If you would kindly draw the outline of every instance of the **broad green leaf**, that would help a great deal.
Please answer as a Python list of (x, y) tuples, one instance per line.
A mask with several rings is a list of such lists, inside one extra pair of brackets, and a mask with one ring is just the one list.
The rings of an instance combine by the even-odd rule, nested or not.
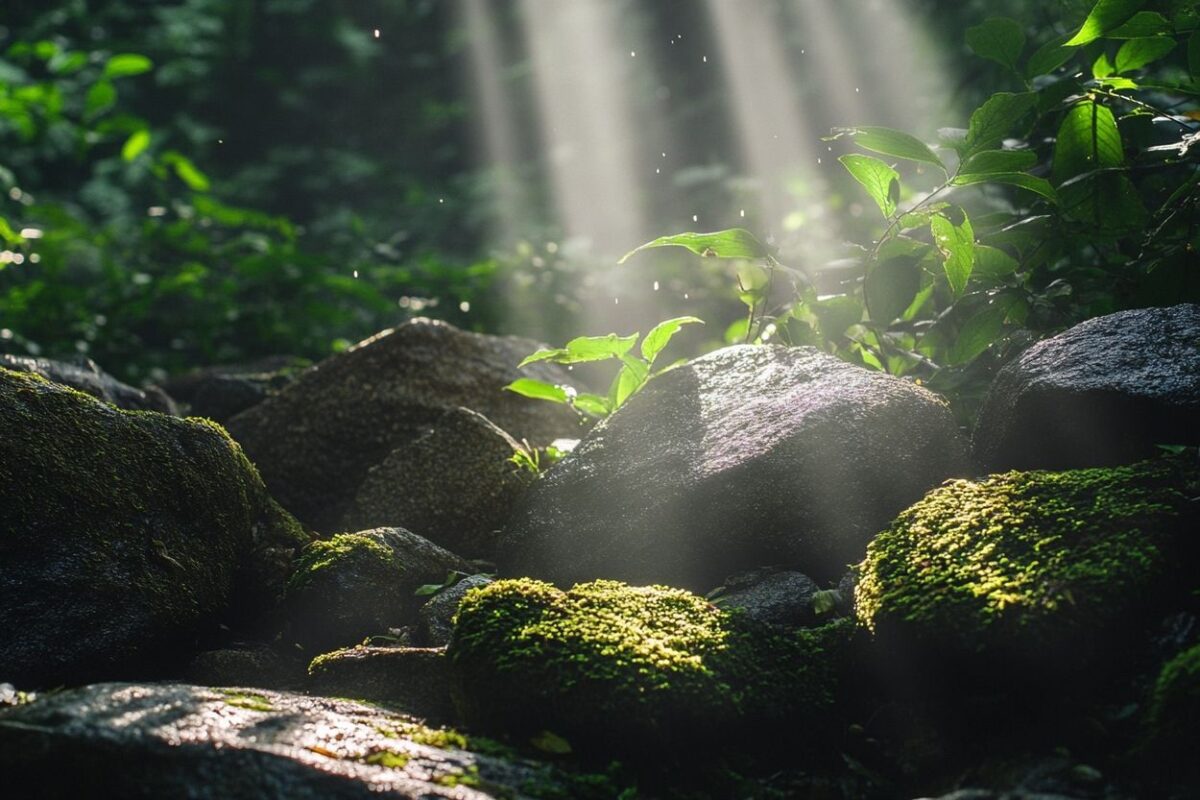
[(1013, 274), (1019, 267), (1019, 262), (1007, 253), (999, 248), (989, 246), (977, 245), (975, 249), (975, 263), (972, 274), (993, 281), (1001, 280)]
[(163, 155), (163, 161), (171, 166), (178, 177), (190, 188), (195, 191), (204, 192), (209, 191), (210, 185), (207, 176), (196, 167), (190, 159), (177, 152), (171, 151)]
[(959, 170), (960, 173), (979, 174), (1021, 172), (1035, 166), (1037, 159), (1036, 154), (1030, 150), (985, 150), (976, 153), (965, 160)]
[(964, 215), (961, 225), (956, 225), (943, 215), (936, 216), (931, 220), (930, 227), (934, 242), (943, 257), (944, 268), (952, 293), (958, 297), (964, 291), (973, 269), (975, 256), (975, 247), (973, 231), (969, 219)]
[(603, 360), (610, 358), (619, 358), (627, 353), (636, 343), (640, 335), (636, 333), (623, 337), (611, 333), (605, 336), (579, 337), (568, 342), (565, 346), (566, 355), (559, 359), (559, 363), (567, 364), (582, 363)]
[(148, 57), (138, 54), (126, 53), (115, 55), (109, 58), (104, 67), (104, 77), (110, 79), (137, 75), (150, 71), (153, 67), (153, 63)]
[(842, 295), (808, 304), (809, 308), (818, 320), (821, 335), (827, 340), (834, 340), (844, 335), (847, 329), (861, 321), (863, 313), (863, 306), (857, 298), (847, 295)]
[(639, 390), (646, 381), (649, 374), (649, 365), (640, 359), (632, 356), (626, 356), (622, 358), (623, 366), (614, 380), (610, 393), (610, 399), (613, 409), (618, 408), (630, 397)]
[(729, 325), (726, 330), (723, 337), (726, 344), (737, 344), (745, 341), (749, 330), (749, 321), (748, 317), (742, 317)]
[(970, 317), (963, 325), (949, 347), (946, 356), (947, 363), (951, 365), (961, 365), (972, 361), (1003, 335), (1004, 325), (1008, 310), (1006, 303), (994, 301)]
[(1065, 46), (1068, 36), (1059, 36), (1045, 43), (1031, 56), (1026, 65), (1025, 74), (1028, 79), (1048, 74), (1064, 64), (1075, 54), (1075, 48)]
[(1200, 27), (1189, 37), (1188, 44), (1188, 66), (1191, 77), (1195, 80), (1200, 80)]
[(1123, 24), (1105, 34), (1106, 39), (1131, 39), (1154, 36), (1171, 33), (1172, 27), (1169, 21), (1160, 13), (1149, 11), (1140, 11)]
[(1115, 68), (1105, 53), (1101, 53), (1094, 62), (1092, 66), (1092, 73), (1093, 77), (1099, 79), (1106, 78), (1114, 74)]
[(968, 29), (966, 33), (966, 43), (979, 56), (993, 60), (1004, 66), (1014, 70), (1025, 44), (1025, 35), (1021, 25), (1011, 19), (998, 17), (987, 19), (981, 24)]
[(128, 137), (122, 148), (121, 154), (124, 161), (130, 162), (136, 159), (140, 154), (144, 152), (150, 143), (150, 135), (147, 130), (143, 129), (137, 131)]
[(879, 262), (868, 274), (865, 281), (864, 292), (867, 309), (872, 321), (886, 325), (898, 317), (909, 307), (920, 288), (921, 272), (918, 259), (912, 256), (899, 256)]
[(561, 403), (568, 403), (568, 394), (564, 387), (533, 379), (521, 378), (507, 385), (504, 389), (530, 398), (546, 400)]
[(1148, 214), (1133, 183), (1124, 171), (1103, 171), (1077, 176), (1059, 186), (1060, 205), (1065, 213), (1072, 218), (1086, 222), (1103, 232), (1112, 234), (1141, 230), (1147, 223)]
[(544, 361), (554, 361), (566, 355), (566, 350), (559, 348), (541, 348), (525, 358), (518, 364), (519, 368), (529, 364)]
[(623, 263), (633, 255), (646, 249), (673, 246), (683, 247), (703, 257), (713, 257), (729, 259), (746, 259), (750, 260), (768, 257), (769, 253), (766, 247), (750, 232), (741, 228), (735, 228), (709, 233), (688, 232), (660, 237), (636, 248), (623, 256), (618, 263)]
[(1163, 36), (1136, 38), (1127, 41), (1119, 48), (1115, 62), (1115, 72), (1124, 73), (1139, 69), (1163, 57), (1175, 47), (1175, 39)]
[(984, 183), (997, 183), (1016, 186), (1038, 194), (1052, 202), (1058, 202), (1058, 196), (1052, 184), (1045, 179), (1024, 173), (990, 173), (988, 174), (958, 174), (953, 181), (954, 185), (963, 186)]
[(600, 395), (589, 393), (580, 393), (570, 402), (574, 407), (592, 416), (602, 418), (607, 416), (612, 413), (613, 408), (608, 399)]
[(1124, 163), (1121, 139), (1112, 111), (1107, 107), (1088, 100), (1077, 104), (1068, 111), (1058, 130), (1053, 159), (1052, 178), (1058, 185), (1073, 177), (1099, 169), (1118, 166)]
[(871, 126), (864, 127), (840, 128), (834, 130), (836, 136), (850, 136), (856, 144), (866, 150), (903, 159), (931, 164), (945, 171), (943, 163), (925, 143), (911, 135), (891, 128)]
[(665, 348), (672, 338), (685, 324), (704, 324), (702, 320), (693, 316), (685, 316), (667, 320), (659, 323), (646, 335), (641, 344), (641, 353), (643, 357), (649, 364), (653, 364), (659, 353)]
[(895, 213), (899, 197), (899, 174), (886, 163), (874, 157), (857, 154), (849, 154), (840, 156), (839, 160), (856, 180), (865, 188), (869, 196), (876, 202), (885, 218), (889, 218)]
[(1037, 94), (1032, 92), (1018, 93), (999, 92), (993, 95), (981, 106), (973, 112), (970, 118), (966, 143), (967, 153), (975, 153), (983, 150), (994, 149), (1008, 135), (1013, 132), (1035, 106), (1037, 102)]
[(1103, 36), (1110, 31), (1117, 29), (1132, 18), (1145, 5), (1145, 0), (1099, 0), (1092, 9), (1081, 28), (1065, 45), (1074, 47), (1085, 45)]
[(555, 755), (566, 755), (573, 752), (571, 746), (567, 740), (547, 730), (544, 730), (539, 733), (530, 739), (530, 743), (534, 748), (543, 752)]
[(84, 114), (89, 119), (94, 118), (111, 108), (117, 100), (117, 92), (115, 87), (109, 80), (101, 80), (90, 87), (86, 95)]

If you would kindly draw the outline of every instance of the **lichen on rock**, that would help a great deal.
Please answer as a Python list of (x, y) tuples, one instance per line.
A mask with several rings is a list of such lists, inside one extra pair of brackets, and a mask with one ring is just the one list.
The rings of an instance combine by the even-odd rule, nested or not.
[(1142, 612), (1177, 589), (1178, 556), (1189, 544), (1182, 534), (1196, 524), (1200, 469), (1186, 459), (1161, 459), (1130, 466), (1054, 472), (1009, 472), (978, 481), (956, 480), (942, 486), (908, 509), (869, 545), (856, 591), (857, 618), (894, 652), (912, 656), (927, 666), (981, 669), (992, 677), (1032, 682), (1084, 671), (1103, 648), (1118, 652), (1125, 635), (1140, 623)]
[(546, 583), (524, 579), (500, 581), (468, 593), (461, 603), (448, 653), (456, 670), (456, 699), (465, 718), (476, 724), (513, 730), (550, 730), (575, 744), (638, 758), (667, 749), (703, 751), (715, 745), (726, 746), (736, 731), (784, 723), (795, 732), (821, 717), (833, 703), (839, 646), (849, 634), (847, 625), (786, 633), (719, 609), (690, 592), (660, 586), (632, 587), (613, 581), (594, 581), (563, 592)]

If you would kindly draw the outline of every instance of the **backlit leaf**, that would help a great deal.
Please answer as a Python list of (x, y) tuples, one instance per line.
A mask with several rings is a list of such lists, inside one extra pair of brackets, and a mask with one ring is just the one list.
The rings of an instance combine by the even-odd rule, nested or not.
[(129, 162), (134, 160), (143, 152), (144, 152), (150, 143), (150, 135), (147, 130), (143, 129), (137, 131), (130, 136), (123, 145), (121, 153), (123, 160)]
[(647, 362), (652, 364), (660, 352), (665, 348), (672, 338), (685, 324), (703, 324), (702, 320), (693, 316), (685, 316), (666, 320), (657, 324), (644, 338), (641, 345), (641, 353)]
[(966, 31), (966, 42), (977, 55), (997, 62), (1011, 69), (1015, 68), (1025, 44), (1025, 35), (1023, 29), (1016, 21), (1006, 18), (990, 18)]
[(956, 225), (943, 215), (936, 216), (931, 220), (930, 227), (934, 242), (943, 257), (944, 269), (951, 289), (954, 295), (959, 296), (964, 291), (974, 266), (975, 254), (974, 234), (969, 220), (964, 213), (963, 223)]
[(567, 403), (568, 395), (564, 387), (533, 379), (521, 378), (507, 385), (504, 389), (530, 398), (546, 400), (561, 403)]
[(839, 128), (834, 130), (835, 137), (850, 136), (856, 144), (866, 150), (903, 159), (930, 164), (944, 170), (944, 165), (936, 155), (925, 143), (908, 133), (885, 127), (865, 126), (867, 127)]
[(1170, 52), (1175, 46), (1175, 39), (1162, 36), (1130, 39), (1121, 46), (1116, 56), (1115, 65), (1116, 72), (1123, 73), (1139, 69), (1161, 58)]
[(973, 112), (970, 118), (966, 143), (967, 153), (973, 153), (994, 148), (1010, 135), (1035, 106), (1037, 102), (1037, 95), (1031, 92), (1019, 93), (1000, 92), (993, 95), (981, 106)]
[(741, 228), (735, 228), (709, 233), (688, 232), (660, 237), (636, 248), (623, 256), (618, 263), (623, 263), (633, 255), (646, 249), (672, 246), (683, 247), (703, 257), (713, 257), (729, 259), (754, 259), (765, 258), (770, 252), (751, 232)]
[(1118, 28), (1132, 18), (1145, 4), (1145, 0), (1099, 0), (1092, 9), (1081, 28), (1065, 45), (1074, 47), (1087, 44)]
[(126, 53), (114, 55), (107, 60), (104, 69), (104, 77), (108, 79), (132, 76), (145, 73), (153, 68), (153, 63), (148, 57), (138, 54)]
[(896, 211), (899, 194), (899, 175), (891, 166), (876, 158), (858, 154), (849, 154), (840, 156), (839, 160), (856, 180), (865, 188), (869, 196), (876, 202), (885, 218), (891, 217)]

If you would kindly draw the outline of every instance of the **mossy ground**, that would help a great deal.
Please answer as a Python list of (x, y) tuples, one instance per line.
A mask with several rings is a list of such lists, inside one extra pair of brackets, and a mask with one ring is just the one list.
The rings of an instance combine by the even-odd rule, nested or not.
[(857, 616), (863, 625), (903, 652), (962, 666), (962, 658), (1019, 679), (1038, 677), (1023, 670), (1036, 668), (1050, 678), (1086, 668), (1102, 646), (1119, 647), (1124, 632), (1139, 622), (1141, 612), (1174, 589), (1179, 552), (1194, 547), (1183, 534), (1198, 518), (1192, 499), (1200, 489), (1200, 469), (1186, 460), (1166, 458), (1125, 467), (1054, 472), (1011, 472), (976, 481), (957, 480), (936, 489), (907, 510), (869, 545), (856, 592)]
[(666, 748), (728, 746), (730, 735), (759, 726), (768, 727), (785, 719), (795, 730), (820, 717), (833, 703), (838, 644), (848, 634), (843, 626), (787, 634), (721, 610), (694, 594), (664, 587), (630, 587), (615, 581), (594, 581), (563, 592), (544, 582), (508, 579), (468, 593), (460, 606), (449, 654), (456, 668), (461, 705), (469, 721), (518, 733), (543, 729), (562, 735), (574, 746), (598, 745), (606, 753), (635, 753), (641, 747), (660, 754)]

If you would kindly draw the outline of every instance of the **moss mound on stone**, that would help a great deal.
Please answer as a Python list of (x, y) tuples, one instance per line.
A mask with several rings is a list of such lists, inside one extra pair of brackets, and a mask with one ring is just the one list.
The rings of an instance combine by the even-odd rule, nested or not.
[(947, 483), (901, 514), (869, 547), (855, 595), (858, 619), (893, 651), (952, 668), (980, 667), (990, 674), (1031, 681), (1083, 670), (1104, 645), (1115, 650), (1141, 618), (1140, 612), (1177, 589), (1179, 554), (1196, 546), (1184, 534), (1198, 521), (1195, 497), (1200, 488), (1200, 472), (1193, 460), (1165, 458), (1126, 467), (1055, 472), (1009, 472), (978, 481), (959, 480)]
[(1194, 749), (1197, 738), (1197, 728), (1200, 723), (1200, 645), (1196, 645), (1178, 654), (1164, 665), (1155, 684), (1147, 716), (1147, 743), (1151, 752), (1182, 766), (1189, 763), (1191, 774), (1200, 774), (1200, 765), (1196, 765)]
[(791, 730), (801, 730), (827, 710), (833, 702), (839, 645), (849, 634), (847, 625), (787, 633), (721, 610), (694, 594), (661, 586), (631, 587), (615, 581), (594, 581), (563, 592), (546, 583), (527, 579), (500, 581), (468, 593), (460, 606), (449, 651), (456, 673), (456, 699), (464, 716), (475, 724), (515, 731), (550, 730), (572, 743), (634, 756), (670, 749), (728, 747), (736, 731), (785, 721)]

